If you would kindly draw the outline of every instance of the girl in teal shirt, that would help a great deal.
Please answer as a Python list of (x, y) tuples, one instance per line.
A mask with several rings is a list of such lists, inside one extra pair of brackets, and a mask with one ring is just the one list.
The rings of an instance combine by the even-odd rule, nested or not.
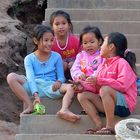
[[(63, 63), (61, 56), (56, 52), (51, 51), (53, 40), (53, 32), (50, 27), (49, 27), (42, 25), (38, 25), (34, 28), (33, 37), (33, 41), (36, 46), (36, 48), (34, 52), (26, 56), (24, 60), (24, 64), (26, 72), (26, 77), (22, 75), (19, 75), (15, 73), (10, 73), (7, 77), (7, 81), (10, 87), (15, 94), (20, 99), (25, 103), (26, 107), (22, 114), (28, 114), (33, 112), (33, 107), (34, 103), (39, 102), (40, 104), (40, 97), (45, 96), (50, 97), (48, 98), (54, 99), (62, 97), (64, 94), (64, 98), (67, 98), (66, 102), (64, 103), (65, 109), (66, 114), (63, 116), (69, 119), (75, 120), (79, 119), (79, 116), (74, 114), (73, 113), (69, 111), (68, 107), (70, 106), (72, 99), (73, 95), (73, 89), (70, 84), (64, 84), (65, 80), (64, 74)], [(34, 97), (34, 102), (31, 101), (29, 95), (33, 95)]]

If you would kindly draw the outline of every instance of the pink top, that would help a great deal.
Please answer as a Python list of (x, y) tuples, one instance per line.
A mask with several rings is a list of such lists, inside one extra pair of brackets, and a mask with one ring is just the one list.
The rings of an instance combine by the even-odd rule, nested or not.
[(100, 51), (99, 50), (97, 51), (93, 54), (91, 55), (88, 53), (84, 51), (81, 51), (76, 57), (76, 59), (70, 71), (71, 71), (71, 75), (73, 79), (73, 80), (77, 80), (81, 74), (85, 73), (87, 77), (88, 76), (94, 75), (94, 73), (97, 69), (98, 65), (101, 64), (102, 60), (102, 59), (99, 54), (100, 54)]
[[(75, 60), (77, 53), (78, 55), (79, 47), (79, 41), (78, 37), (74, 36), (76, 35), (70, 34), (69, 33), (68, 42), (66, 48), (63, 50), (60, 49), (58, 45), (57, 46), (56, 37), (55, 37), (53, 42), (52, 51), (58, 52), (61, 56), (64, 62), (65, 61), (69, 61), (67, 62), (74, 60)], [(62, 48), (66, 47), (64, 46), (60, 46)]]
[[(118, 56), (115, 57), (113, 57), (106, 60), (99, 66), (96, 72), (97, 80), (97, 85), (99, 85), (99, 89), (102, 86), (106, 85), (111, 87), (116, 90), (124, 94), (128, 106), (131, 113), (133, 111), (136, 105), (137, 101), (137, 89), (136, 80), (136, 76), (129, 64), (125, 59), (121, 58)], [(99, 93), (99, 90), (98, 91)]]

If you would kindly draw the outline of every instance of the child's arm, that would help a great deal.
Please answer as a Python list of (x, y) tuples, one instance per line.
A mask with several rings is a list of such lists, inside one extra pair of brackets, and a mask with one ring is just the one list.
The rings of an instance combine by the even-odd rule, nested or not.
[(53, 84), (52, 89), (53, 91), (57, 91), (61, 86), (62, 82), (61, 84), (61, 81), (57, 81)]
[(37, 92), (35, 92), (34, 95), (34, 99), (33, 103), (35, 106), (36, 103), (40, 103), (40, 98)]
[(80, 76), (84, 74), (85, 75), (82, 71), (81, 68), (80, 59), (81, 61), (81, 55), (83, 54), (79, 53), (76, 57), (75, 61), (71, 69), (70, 68), (71, 75), (73, 80), (75, 80), (79, 79)]
[(64, 70), (63, 63), (62, 59), (60, 55), (58, 55), (58, 58), (55, 65), (56, 67), (56, 68), (57, 81), (61, 81), (59, 82), (63, 83), (65, 82)]
[(24, 62), (24, 63), (26, 74), (27, 80), (29, 84), (32, 94), (36, 93), (37, 91), (38, 93), (38, 90), (36, 86), (35, 79), (34, 71), (33, 68), (31, 58), (32, 57), (29, 56), (25, 57)]
[(134, 73), (129, 65), (130, 64), (123, 63), (125, 64), (118, 65), (118, 69), (116, 71), (118, 74), (117, 79), (109, 78), (98, 78), (97, 76), (97, 84), (101, 86), (106, 85), (111, 86), (113, 88), (122, 92), (126, 92), (132, 84), (133, 83), (136, 81), (136, 77)]
[(54, 91), (58, 90), (61, 86), (61, 84), (65, 82), (64, 70), (63, 63), (62, 59), (60, 55), (58, 55), (58, 58), (56, 64), (55, 63), (56, 69), (57, 79), (55, 83), (53, 84), (52, 89)]

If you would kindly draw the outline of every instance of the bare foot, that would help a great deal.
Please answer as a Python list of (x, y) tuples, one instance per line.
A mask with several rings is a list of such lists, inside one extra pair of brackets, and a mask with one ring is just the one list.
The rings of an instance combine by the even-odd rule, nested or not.
[(71, 122), (75, 122), (79, 120), (80, 120), (80, 116), (77, 115), (73, 113), (68, 110), (64, 111), (60, 110), (61, 111), (57, 112), (58, 117), (60, 117), (60, 118)]
[(24, 114), (31, 114), (33, 111), (33, 107), (30, 107), (30, 106), (24, 110), (21, 114), (21, 115)]

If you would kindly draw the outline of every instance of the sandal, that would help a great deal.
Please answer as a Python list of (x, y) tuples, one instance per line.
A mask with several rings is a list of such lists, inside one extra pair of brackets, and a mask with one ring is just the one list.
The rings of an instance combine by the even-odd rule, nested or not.
[(87, 115), (87, 114), (83, 109), (80, 113), (80, 115)]
[(112, 128), (102, 128), (102, 129), (95, 132), (94, 134), (97, 135), (115, 135), (115, 130)]
[(84, 134), (96, 134), (94, 133), (98, 131), (102, 128), (91, 128), (87, 130), (86, 131)]

